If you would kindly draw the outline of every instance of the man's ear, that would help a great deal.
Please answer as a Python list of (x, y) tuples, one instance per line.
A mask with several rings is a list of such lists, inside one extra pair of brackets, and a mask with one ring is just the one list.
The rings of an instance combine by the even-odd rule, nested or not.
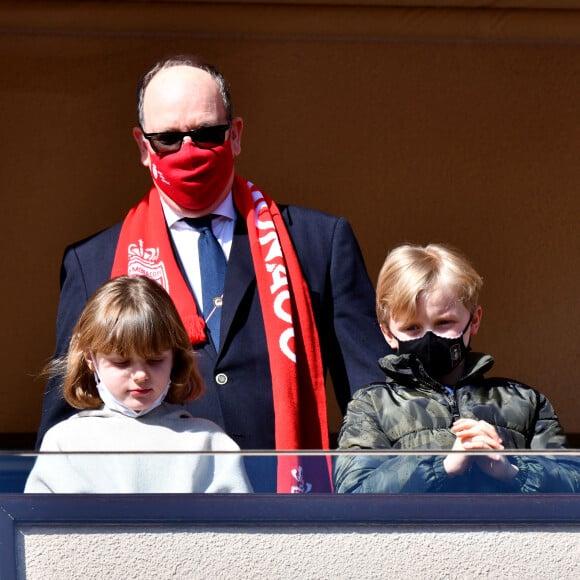
[(241, 117), (236, 117), (231, 121), (230, 136), (231, 146), (234, 158), (241, 154), (241, 140), (243, 129), (243, 121)]
[(143, 136), (143, 132), (140, 127), (134, 127), (132, 131), (133, 135), (138, 147), (140, 154), (140, 159), (142, 164), (146, 167), (150, 167), (150, 154), (146, 142), (145, 138)]
[(469, 331), (469, 335), (475, 335), (478, 331), (481, 323), (482, 315), (482, 308), (479, 304), (474, 311)]
[(380, 328), (386, 341), (393, 350), (397, 350), (398, 348), (398, 341), (394, 335), (391, 332), (387, 326), (381, 324)]

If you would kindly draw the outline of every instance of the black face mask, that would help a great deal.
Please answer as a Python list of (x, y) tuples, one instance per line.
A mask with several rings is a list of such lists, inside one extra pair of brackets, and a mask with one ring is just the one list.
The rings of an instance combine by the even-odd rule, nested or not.
[(427, 373), (434, 378), (438, 378), (448, 374), (457, 367), (470, 351), (470, 347), (464, 344), (463, 337), (472, 322), (472, 316), (460, 336), (454, 338), (447, 338), (436, 335), (432, 331), (428, 331), (420, 338), (405, 341), (398, 339), (398, 354), (413, 354), (420, 360)]

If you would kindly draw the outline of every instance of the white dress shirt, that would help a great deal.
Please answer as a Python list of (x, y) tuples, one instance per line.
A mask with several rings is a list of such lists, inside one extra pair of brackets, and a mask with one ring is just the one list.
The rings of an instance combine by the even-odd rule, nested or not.
[[(161, 197), (161, 202), (167, 224), (171, 237), (184, 269), (190, 285), (199, 304), (203, 304), (203, 300), (198, 248), (198, 241), (200, 233), (185, 222), (180, 220), (185, 216), (177, 213), (164, 202)], [(217, 216), (212, 220), (212, 230), (224, 252), (227, 261), (229, 257), (233, 238), (236, 215), (231, 191), (225, 199), (212, 213)]]

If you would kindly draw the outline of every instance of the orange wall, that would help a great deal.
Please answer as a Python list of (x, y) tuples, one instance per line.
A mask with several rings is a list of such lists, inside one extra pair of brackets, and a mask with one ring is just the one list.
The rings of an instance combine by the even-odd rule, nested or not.
[(360, 2), (345, 6), (338, 2), (253, 3), (241, 0), (237, 2), (0, 2), (0, 88), (3, 225), (0, 233), (4, 267), (1, 349), (0, 432), (32, 432), (38, 426), (43, 381), (34, 378), (53, 350), (60, 259), (65, 245), (119, 220), (150, 183), (130, 134), (134, 118), (134, 90), (139, 77), (157, 58), (176, 52), (197, 52), (219, 65), (231, 82), (235, 108), (246, 122), (239, 172), (258, 183), (278, 201), (308, 205), (348, 217), (356, 230), (373, 280), (388, 249), (401, 242), (447, 241), (465, 250), (485, 279), (483, 326), (474, 346), (497, 356), (497, 372), (534, 384), (552, 399), (568, 432), (580, 433), (578, 383), (580, 311), (577, 295), (580, 285), (578, 220), (580, 181), (580, 11), (471, 9), (472, 2), (454, 2), (465, 9), (413, 9), (414, 2)]

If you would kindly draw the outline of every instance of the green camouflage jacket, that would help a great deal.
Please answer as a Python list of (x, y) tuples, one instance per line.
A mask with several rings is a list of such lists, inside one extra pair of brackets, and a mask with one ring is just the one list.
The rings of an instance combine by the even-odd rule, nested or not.
[(565, 447), (565, 436), (553, 408), (547, 398), (532, 388), (512, 380), (503, 378), (485, 378), (483, 374), (493, 366), (493, 357), (471, 352), (466, 361), (466, 372), (454, 387), (445, 387), (427, 375), (418, 359), (411, 355), (389, 355), (378, 361), (388, 377), (385, 384), (374, 383), (358, 390), (349, 404), (339, 437), (339, 449), (354, 451), (336, 458), (334, 466), (335, 489), (338, 493), (411, 492), (524, 491), (575, 491), (580, 489), (580, 462), (575, 458), (565, 460), (536, 456), (510, 456), (510, 461), (520, 469), (518, 475), (511, 482), (501, 482), (486, 475), (475, 466), (463, 475), (451, 478), (447, 476), (443, 466), (444, 455), (403, 455), (387, 457), (362, 453), (355, 450), (385, 449), (402, 450), (444, 450), (453, 448), (455, 437), (450, 427), (459, 418), (482, 420), (494, 425), (506, 449), (560, 449)]

